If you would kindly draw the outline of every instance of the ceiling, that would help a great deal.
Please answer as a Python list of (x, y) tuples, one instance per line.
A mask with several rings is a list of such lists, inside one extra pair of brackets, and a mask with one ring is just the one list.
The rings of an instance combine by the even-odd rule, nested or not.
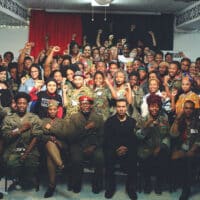
[(18, 26), (19, 25), (19, 21), (14, 18), (11, 16), (5, 14), (4, 12), (0, 11), (0, 25), (4, 26), (4, 25), (8, 24), (10, 26), (16, 26), (17, 25)]
[[(111, 12), (121, 13), (132, 12), (152, 12), (171, 13), (175, 13), (185, 8), (190, 5), (196, 1), (188, 0), (113, 0), (110, 6), (107, 10)], [(91, 0), (38, 0), (16, 0), (22, 5), (23, 5), (28, 8), (37, 9), (49, 9), (54, 11), (56, 10), (60, 11), (75, 12), (91, 12), (91, 3), (90, 5)], [(102, 8), (97, 7), (93, 10), (97, 11), (101, 9)]]
[[(173, 13), (175, 14), (191, 5), (195, 2), (200, 1), (200, 0), (143, 0), (113, 0), (111, 4), (107, 9), (107, 13), (130, 14), (152, 14), (169, 13)], [(17, 2), (23, 7), (30, 9), (41, 9), (52, 12), (58, 12), (79, 13), (91, 13), (92, 8), (91, 5), (91, 0), (14, 0)], [(18, 26), (27, 25), (27, 23), (15, 18), (11, 15), (4, 11), (1, 11), (1, 4), (0, 6), (0, 26)], [(94, 7), (94, 12), (96, 13), (100, 12), (104, 12), (104, 8)]]

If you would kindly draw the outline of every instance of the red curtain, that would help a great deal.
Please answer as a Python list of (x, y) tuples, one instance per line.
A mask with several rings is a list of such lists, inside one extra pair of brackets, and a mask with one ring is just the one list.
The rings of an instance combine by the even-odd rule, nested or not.
[(60, 53), (62, 53), (67, 47), (68, 43), (70, 43), (72, 36), (73, 33), (76, 33), (77, 37), (75, 38), (79, 45), (82, 43), (82, 23), (81, 16), (76, 14), (56, 13), (49, 13), (44, 11), (32, 10), (31, 13), (29, 31), (29, 42), (33, 42), (36, 44), (35, 45), (32, 50), (32, 54), (33, 56), (37, 56), (40, 51), (45, 48), (45, 36), (48, 35), (49, 39), (49, 46), (52, 45), (56, 45), (60, 47), (61, 47), (61, 49)]

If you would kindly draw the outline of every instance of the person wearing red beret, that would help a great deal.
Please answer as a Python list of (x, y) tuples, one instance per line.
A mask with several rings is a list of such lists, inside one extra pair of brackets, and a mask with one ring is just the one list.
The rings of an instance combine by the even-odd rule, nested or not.
[(103, 134), (103, 118), (99, 115), (94, 112), (93, 107), (93, 98), (86, 96), (79, 96), (80, 111), (72, 115), (69, 121), (70, 128), (73, 130), (68, 136), (68, 140), (70, 145), (70, 158), (71, 168), (68, 187), (74, 191), (75, 193), (79, 193), (81, 191), (82, 179), (84, 165), (84, 160), (88, 160), (94, 168), (94, 175), (92, 185), (92, 193), (98, 193), (102, 190), (103, 184), (103, 172), (104, 160), (102, 148)]

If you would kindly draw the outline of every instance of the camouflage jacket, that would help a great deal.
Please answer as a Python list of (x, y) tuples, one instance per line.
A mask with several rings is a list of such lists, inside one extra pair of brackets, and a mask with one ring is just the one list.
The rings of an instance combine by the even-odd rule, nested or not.
[[(200, 122), (199, 124), (200, 116), (200, 112), (196, 112), (192, 117), (190, 125), (186, 123), (183, 116), (178, 123), (178, 129), (176, 133), (175, 134), (172, 130), (172, 128), (170, 132), (171, 136), (176, 138), (177, 139), (173, 147), (173, 149), (176, 149), (186, 151), (190, 150), (193, 145), (196, 145), (200, 147)], [(176, 123), (175, 121), (174, 123)]]
[(93, 97), (93, 93), (91, 89), (89, 87), (85, 86), (81, 87), (81, 88), (77, 93), (77, 89), (70, 89), (67, 93), (67, 105), (65, 105), (66, 107), (66, 114), (65, 119), (71, 119), (69, 118), (73, 115), (72, 114), (79, 112), (79, 97), (85, 95), (91, 97)]
[(157, 121), (157, 124), (155, 126), (153, 123), (149, 126), (144, 128), (143, 125), (149, 119), (150, 115), (149, 115), (143, 119), (140, 125), (140, 127), (136, 132), (136, 134), (139, 140), (140, 140), (138, 149), (138, 153), (139, 157), (144, 158), (152, 154), (156, 147), (159, 147), (169, 149), (170, 147), (170, 142), (169, 127), (168, 118), (166, 114), (162, 113), (160, 113), (156, 121)]
[[(6, 116), (3, 122), (2, 127), (2, 134), (5, 140), (6, 144), (6, 151), (13, 152), (11, 151), (15, 151), (16, 148), (25, 148), (25, 150), (30, 143), (33, 137), (37, 137), (39, 140), (42, 134), (42, 130), (41, 121), (38, 116), (32, 113), (27, 113), (22, 117), (21, 117), (16, 113), (14, 113), (14, 114)], [(20, 134), (16, 136), (14, 136), (11, 134), (13, 130), (15, 130), (21, 128), (23, 123), (25, 123), (27, 122), (31, 123), (31, 128)], [(36, 151), (37, 147), (33, 149)]]

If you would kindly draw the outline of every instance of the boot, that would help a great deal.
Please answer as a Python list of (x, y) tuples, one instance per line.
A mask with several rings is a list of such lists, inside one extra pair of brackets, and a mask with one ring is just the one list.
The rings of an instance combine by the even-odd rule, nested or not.
[(78, 182), (77, 180), (75, 184), (74, 182), (73, 188), (73, 192), (76, 193), (80, 193), (82, 185), (82, 183), (80, 179)]
[(49, 186), (47, 190), (44, 195), (44, 198), (48, 198), (53, 196), (55, 189), (55, 187)]
[(128, 195), (131, 200), (137, 200), (137, 194), (135, 190), (129, 189), (128, 188), (127, 193)]
[(146, 177), (148, 178), (145, 178), (144, 192), (146, 194), (150, 194), (152, 190), (150, 177)]
[(157, 195), (161, 195), (162, 193), (162, 186), (157, 183), (155, 185), (155, 192)]
[(106, 196), (104, 197), (109, 199), (112, 198), (115, 192), (115, 187), (110, 187), (106, 189), (105, 194), (104, 196)]
[(157, 195), (161, 195), (162, 193), (162, 180), (161, 182), (160, 178), (156, 177), (155, 190), (155, 192)]
[(183, 189), (180, 197), (179, 200), (188, 200), (190, 195), (190, 188), (188, 187)]
[(116, 187), (115, 179), (113, 178), (114, 179), (108, 178), (106, 180), (106, 185), (105, 196), (104, 194), (105, 198), (109, 198), (108, 199), (113, 197), (114, 193), (115, 193)]
[(137, 195), (136, 190), (133, 183), (127, 181), (126, 186), (126, 191), (128, 195), (131, 200), (136, 200), (137, 199)]
[(78, 165), (73, 167), (75, 168), (72, 170), (72, 184), (73, 182), (72, 188), (74, 193), (79, 193), (81, 191), (82, 183), (83, 169), (82, 165)]
[(92, 192), (96, 194), (98, 194), (103, 188), (103, 170), (101, 169), (96, 169), (94, 175), (92, 185)]
[(92, 186), (92, 192), (96, 194), (97, 194), (101, 192), (103, 188), (103, 184), (99, 182), (95, 183), (93, 183)]
[(70, 173), (68, 177), (68, 182), (67, 187), (68, 185), (68, 191), (72, 191), (73, 189), (73, 179), (71, 173)]

